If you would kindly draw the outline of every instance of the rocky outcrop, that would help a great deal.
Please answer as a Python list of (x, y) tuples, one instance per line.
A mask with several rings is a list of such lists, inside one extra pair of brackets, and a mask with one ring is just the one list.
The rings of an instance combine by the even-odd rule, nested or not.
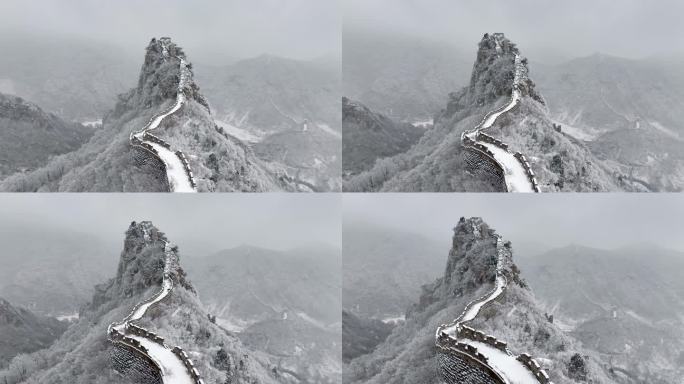
[(576, 352), (584, 357), (587, 369), (587, 381), (605, 384), (616, 382), (608, 368), (600, 362), (598, 355), (583, 348), (580, 343), (556, 327), (539, 308), (513, 260), (513, 248), (510, 242), (505, 241), (480, 218), (462, 218), (454, 229), (451, 248), (443, 276), (425, 286), (418, 302), (407, 311), (405, 323), (396, 327), (386, 341), (376, 347), (374, 351), (351, 361), (345, 374), (345, 383), (396, 383), (435, 382), (440, 379), (449, 383), (478, 382), (505, 383), (505, 376), (526, 376), (517, 382), (532, 383), (572, 383), (574, 379), (569, 378), (566, 364)]
[(5, 177), (16, 172), (26, 172), (44, 165), (52, 157), (75, 150), (88, 140), (95, 131), (80, 124), (67, 122), (55, 115), (44, 111), (38, 106), (20, 97), (13, 96), (0, 93), (0, 180)]
[(396, 122), (381, 114), (374, 112), (361, 103), (342, 97), (342, 116), (343, 138), (342, 144), (343, 170), (346, 177), (371, 168), (377, 159), (392, 156), (406, 151), (421, 138), (425, 130), (406, 123)]
[[(522, 57), (517, 47), (502, 34), (486, 34), (480, 42), (469, 85), (451, 94), (445, 108), (435, 118), (434, 127), (424, 134), (420, 141), (403, 153), (377, 161), (373, 168), (345, 180), (345, 190), (363, 192), (374, 191), (397, 192), (445, 192), (449, 191), (478, 192), (503, 191), (501, 180), (508, 174), (518, 175), (509, 179), (526, 188), (506, 188), (510, 191), (531, 190), (545, 192), (568, 191), (608, 191), (636, 189), (614, 165), (595, 157), (586, 145), (558, 131), (549, 117), (546, 103), (528, 74), (527, 60)], [(473, 130), (490, 113), (511, 104), (510, 96), (515, 89), (520, 101), (505, 113), (496, 118), (487, 132), (490, 137), (506, 144), (507, 148), (500, 153), (507, 161), (494, 161), (486, 157), (494, 157), (481, 150), (476, 152), (474, 144), (463, 147), (462, 135)], [(519, 151), (527, 161), (518, 161), (515, 156)], [(513, 84), (518, 72), (526, 74)], [(476, 137), (469, 137), (479, 144)], [(526, 184), (535, 184), (532, 188)]]
[(568, 376), (573, 379), (577, 381), (587, 381), (587, 371), (586, 365), (584, 360), (580, 354), (574, 354), (571, 358), (567, 368), (568, 370)]
[[(168, 38), (152, 39), (147, 48), (137, 87), (121, 95), (114, 109), (103, 118), (103, 126), (90, 141), (77, 150), (53, 159), (47, 165), (32, 172), (11, 177), (0, 182), (0, 191), (100, 191), (104, 192), (131, 191), (160, 192), (174, 189), (174, 182), (159, 171), (162, 166), (184, 172), (193, 188), (182, 188), (208, 192), (221, 191), (287, 191), (310, 190), (291, 181), (284, 169), (276, 164), (261, 161), (248, 146), (228, 134), (216, 124), (206, 101), (193, 79), (192, 66), (181, 49)], [(132, 137), (160, 116), (154, 135), (170, 152), (169, 157), (159, 156), (139, 142), (131, 146)], [(184, 176), (175, 179), (186, 181)]]
[(169, 267), (171, 279), (193, 293), (194, 289), (186, 278), (186, 274), (180, 266), (177, 248), (172, 248), (172, 258), (168, 259), (164, 250), (168, 240), (164, 233), (160, 231), (149, 222), (142, 222), (132, 222), (125, 234), (123, 249), (121, 253), (116, 276), (107, 283), (96, 286), (96, 292), (90, 305), (92, 307), (97, 307), (103, 302), (114, 299), (118, 300), (142, 294), (152, 287), (161, 285), (164, 278), (164, 267), (169, 259), (174, 264)]
[[(519, 56), (520, 52), (516, 45), (500, 33), (487, 34), (486, 33), (479, 43), (475, 62), (474, 62), (469, 85), (465, 88), (457, 92), (451, 94), (445, 110), (440, 118), (448, 118), (458, 111), (478, 106), (492, 104), (502, 97), (507, 97), (512, 93), (515, 74), (515, 56)], [(544, 104), (542, 96), (536, 91), (534, 82), (528, 77), (518, 85), (522, 96), (528, 96)], [(522, 63), (527, 70), (527, 60), (523, 59)]]
[(4, 367), (7, 362), (14, 356), (25, 353), (29, 353), (47, 347), (60, 337), (63, 332), (67, 329), (67, 324), (52, 318), (44, 317), (35, 314), (23, 308), (15, 306), (4, 299), (0, 298), (0, 341), (0, 368)]

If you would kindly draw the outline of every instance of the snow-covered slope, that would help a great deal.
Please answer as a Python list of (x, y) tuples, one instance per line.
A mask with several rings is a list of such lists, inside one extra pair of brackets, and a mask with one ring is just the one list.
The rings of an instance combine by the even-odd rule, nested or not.
[[(119, 97), (118, 104), (103, 118), (103, 127), (85, 144), (78, 150), (55, 158), (44, 167), (28, 173), (11, 177), (0, 183), (0, 191), (168, 191), (173, 189), (188, 190), (192, 183), (187, 168), (191, 169), (197, 191), (267, 191), (278, 190), (295, 191), (299, 189), (285, 170), (257, 159), (250, 148), (227, 133), (214, 122), (206, 100), (193, 80), (192, 67), (181, 48), (167, 38), (153, 39), (147, 48), (137, 87)], [(151, 122), (155, 125), (154, 134), (158, 141), (143, 133), (138, 139), (150, 146), (132, 145), (130, 140)], [(163, 161), (149, 152), (150, 148), (162, 154)]]
[[(578, 341), (567, 335), (547, 319), (537, 305), (512, 258), (512, 245), (500, 238), (498, 234), (479, 218), (460, 219), (454, 231), (453, 243), (443, 276), (423, 287), (423, 294), (406, 313), (406, 322), (396, 327), (390, 336), (371, 353), (354, 359), (345, 368), (344, 383), (439, 383), (444, 379), (441, 364), (454, 362), (442, 358), (435, 345), (436, 330), (443, 324), (448, 324), (462, 316), (472, 320), (457, 327), (458, 341), (446, 336), (444, 345), (457, 349), (464, 339), (482, 354), (495, 365), (499, 376), (510, 376), (513, 383), (521, 379), (517, 373), (522, 368), (529, 380), (527, 364), (535, 365), (527, 357), (532, 356), (554, 383), (581, 383), (576, 368), (569, 368), (572, 360), (581, 360), (583, 379), (599, 383), (620, 383), (596, 353), (583, 348)], [(486, 335), (506, 344), (490, 349), (479, 343), (492, 346), (494, 340)]]
[[(643, 187), (631, 182), (615, 165), (595, 157), (585, 144), (558, 131), (554, 121), (550, 118), (543, 98), (537, 91), (534, 83), (528, 75), (527, 60), (521, 57), (518, 48), (501, 34), (485, 34), (480, 42), (469, 86), (450, 94), (445, 108), (435, 117), (435, 125), (411, 149), (396, 156), (378, 161), (373, 168), (346, 181), (344, 188), (349, 191), (496, 191), (522, 189), (529, 190), (524, 179), (535, 179), (541, 192), (566, 191), (590, 191), (639, 190)], [(485, 141), (479, 136), (470, 138), (482, 145), (483, 157), (494, 158), (498, 164), (493, 171), (498, 177), (485, 177), (477, 171), (483, 167), (472, 165), (481, 161), (470, 156), (472, 149), (463, 147), (462, 136), (465, 132), (471, 133), (484, 119), (488, 124), (487, 135), (492, 137)], [(492, 145), (492, 139), (505, 143), (506, 147)], [(530, 170), (524, 178), (521, 167)], [(510, 102), (518, 96), (520, 101), (515, 105)], [(521, 74), (525, 74), (516, 85), (516, 77)], [(521, 152), (523, 160), (519, 160), (515, 152)], [(500, 115), (490, 112), (508, 110)], [(505, 179), (503, 186), (499, 179)]]
[[(123, 249), (115, 277), (97, 287), (90, 304), (82, 308), (78, 320), (50, 348), (14, 358), (7, 369), (0, 372), (0, 381), (12, 384), (23, 382), (40, 383), (68, 382), (77, 384), (94, 383), (128, 382), (115, 369), (129, 373), (136, 368), (123, 364), (131, 356), (144, 356), (139, 353), (126, 355), (109, 340), (108, 329), (117, 328), (124, 336), (137, 339), (141, 344), (125, 340), (126, 350), (145, 348), (153, 363), (145, 364), (148, 368), (154, 363), (161, 368), (161, 378), (171, 383), (178, 377), (187, 382), (188, 369), (185, 364), (178, 365), (184, 354), (193, 362), (194, 367), (206, 383), (225, 382), (291, 383), (295, 380), (279, 371), (278, 364), (265, 354), (247, 349), (237, 338), (218, 325), (212, 322), (180, 265), (178, 248), (170, 245), (165, 235), (148, 222), (132, 222), (126, 232)], [(163, 338), (163, 344), (149, 335), (143, 334), (136, 326)], [(177, 352), (173, 346), (181, 346), (184, 353)]]

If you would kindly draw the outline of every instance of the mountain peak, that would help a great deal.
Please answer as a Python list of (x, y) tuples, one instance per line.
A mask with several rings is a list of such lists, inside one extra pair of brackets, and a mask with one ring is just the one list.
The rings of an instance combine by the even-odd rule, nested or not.
[[(502, 97), (507, 97), (511, 95), (515, 76), (516, 66), (515, 62), (517, 57), (521, 56), (516, 44), (512, 42), (502, 33), (485, 33), (478, 44), (478, 48), (469, 86), (464, 91), (453, 94), (447, 110), (458, 110), (472, 106), (482, 106), (493, 102)], [(534, 89), (534, 84), (528, 77), (527, 59), (519, 58), (524, 69), (524, 77), (519, 84), (520, 93), (524, 96), (529, 96), (543, 104), (543, 100)]]
[(493, 282), (496, 274), (497, 250), (498, 237), (495, 231), (488, 226), (480, 217), (474, 217), (468, 218), (462, 217), (453, 230), (452, 247), (450, 251), (444, 278), (445, 284), (449, 285), (453, 282), (459, 284), (467, 281), (469, 289), (486, 282)]
[(151, 287), (162, 285), (165, 273), (177, 284), (194, 293), (194, 289), (187, 279), (184, 271), (181, 267), (177, 247), (169, 242), (165, 234), (153, 225), (151, 221), (133, 221), (125, 232), (124, 245), (118, 265), (116, 276), (107, 283), (97, 286), (92, 305), (96, 307), (107, 301), (114, 299), (128, 298), (143, 293)]
[(136, 93), (141, 98), (140, 102), (145, 108), (160, 104), (167, 99), (174, 99), (179, 92), (183, 92), (188, 99), (193, 99), (208, 109), (208, 104), (205, 98), (199, 93), (199, 88), (194, 81), (194, 75), (192, 69), (192, 64), (188, 61), (185, 53), (182, 48), (175, 43), (168, 36), (159, 38), (152, 38), (146, 49), (145, 59), (140, 72)]

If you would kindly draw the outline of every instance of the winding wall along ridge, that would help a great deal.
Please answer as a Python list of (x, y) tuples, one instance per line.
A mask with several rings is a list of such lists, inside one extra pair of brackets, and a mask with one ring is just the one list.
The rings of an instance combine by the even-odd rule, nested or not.
[[(509, 351), (506, 343), (482, 332), (465, 325), (476, 318), (481, 310), (498, 298), (506, 290), (507, 280), (503, 273), (504, 251), (502, 238), (497, 234), (497, 262), (495, 287), (480, 297), (468, 303), (461, 314), (452, 322), (448, 324), (443, 324), (438, 327), (435, 334), (435, 343), (437, 348), (442, 354), (454, 356), (469, 364), (477, 366), (479, 370), (485, 372), (493, 382), (503, 384), (553, 384), (548, 375), (537, 362), (527, 354), (515, 356)], [(453, 368), (448, 360), (440, 358), (440, 369), (443, 376), (454, 375)], [(473, 232), (478, 233), (475, 227)]]
[[(521, 98), (519, 87), (520, 82), (526, 75), (526, 70), (517, 53), (514, 60), (514, 76), (511, 97), (508, 103), (487, 113), (475, 128), (462, 132), (461, 141), (463, 146), (484, 156), (491, 160), (503, 174), (507, 192), (540, 192), (536, 177), (529, 164), (520, 152), (511, 153), (508, 145), (482, 132), (492, 126), (500, 116), (516, 108), (520, 102)], [(500, 51), (500, 42), (495, 33), (497, 51)]]
[[(134, 351), (146, 360), (159, 372), (164, 384), (205, 384), (194, 365), (185, 352), (178, 346), (171, 348), (165, 344), (163, 338), (133, 323), (143, 317), (149, 308), (167, 298), (173, 287), (173, 282), (171, 278), (172, 252), (172, 246), (167, 242), (162, 240), (164, 244), (165, 260), (162, 286), (161, 290), (145, 301), (137, 303), (129, 314), (120, 322), (114, 322), (108, 326), (108, 340), (117, 346), (122, 346)], [(145, 241), (149, 243), (153, 240), (150, 235), (151, 223), (147, 222), (141, 222)]]
[[(151, 154), (162, 162), (165, 168), (170, 190), (172, 192), (196, 192), (196, 183), (191, 169), (184, 154), (180, 151), (173, 151), (170, 145), (160, 138), (149, 133), (149, 131), (156, 129), (164, 119), (179, 110), (186, 101), (184, 90), (187, 81), (190, 76), (190, 71), (184, 58), (179, 57), (180, 63), (180, 77), (177, 90), (176, 102), (170, 107), (163, 112), (151, 118), (149, 121), (141, 130), (131, 133), (129, 138), (131, 145), (139, 148)], [(162, 47), (162, 55), (165, 61), (169, 56), (168, 45), (170, 42), (170, 38), (162, 38), (159, 40)]]

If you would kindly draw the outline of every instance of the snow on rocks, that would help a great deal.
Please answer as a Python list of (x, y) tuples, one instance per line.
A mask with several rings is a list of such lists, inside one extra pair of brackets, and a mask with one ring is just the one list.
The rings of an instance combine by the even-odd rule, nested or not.
[[(186, 101), (184, 92), (184, 88), (190, 76), (190, 71), (184, 58), (180, 58), (180, 79), (178, 85), (176, 103), (164, 112), (151, 119), (143, 129), (137, 132), (131, 133), (130, 140), (132, 145), (140, 146), (160, 159), (164, 164), (171, 192), (196, 192), (196, 184), (191, 170), (184, 155), (179, 151), (173, 151), (170, 145), (157, 137), (149, 134), (149, 131), (156, 129), (164, 119), (178, 111)], [(168, 57), (168, 40), (163, 37), (160, 41), (163, 49), (162, 53), (164, 58)]]
[[(521, 100), (521, 96), (518, 86), (524, 76), (525, 69), (521, 62), (519, 55), (515, 55), (515, 70), (511, 98), (509, 103), (498, 109), (487, 113), (478, 126), (474, 129), (463, 133), (462, 138), (462, 142), (464, 146), (473, 148), (479, 152), (489, 157), (497, 163), (502, 170), (506, 186), (508, 192), (540, 192), (534, 175), (528, 163), (515, 154), (510, 152), (507, 145), (482, 133), (482, 131), (491, 128), (498, 118), (516, 107)], [(483, 140), (484, 136), (490, 138), (489, 140)], [(497, 39), (497, 48), (499, 47)]]
[(467, 326), (465, 323), (474, 320), (484, 307), (498, 298), (505, 291), (507, 284), (507, 280), (503, 273), (506, 260), (503, 239), (497, 235), (497, 258), (495, 287), (484, 295), (468, 303), (463, 311), (456, 320), (449, 324), (444, 324), (438, 327), (435, 335), (436, 345), (440, 350), (458, 355), (464, 353), (485, 365), (490, 369), (507, 384), (553, 384), (546, 373), (535, 360), (526, 354), (515, 356), (508, 350), (506, 343)]
[[(132, 323), (142, 318), (149, 308), (166, 298), (173, 289), (173, 283), (171, 276), (174, 253), (172, 247), (168, 242), (164, 242), (165, 262), (164, 266), (162, 286), (161, 290), (150, 298), (137, 304), (126, 318), (122, 322), (112, 323), (108, 329), (109, 340), (115, 343), (122, 343), (147, 356), (159, 370), (164, 384), (204, 384), (192, 362), (179, 347), (170, 348), (164, 343), (164, 339), (153, 333)], [(151, 242), (149, 231), (151, 224), (143, 222), (143, 237), (146, 242)]]

